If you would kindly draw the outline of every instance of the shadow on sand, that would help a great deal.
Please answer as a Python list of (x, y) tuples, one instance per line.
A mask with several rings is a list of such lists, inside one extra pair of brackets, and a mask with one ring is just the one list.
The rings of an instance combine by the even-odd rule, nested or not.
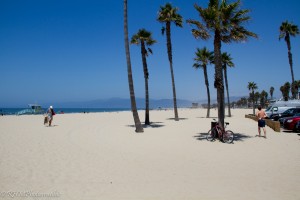
[(52, 127), (60, 126), (58, 125), (54, 125), (48, 126), (50, 125), (45, 125), (45, 127), (54, 128)]
[[(166, 126), (162, 124), (164, 122), (151, 122), (150, 125), (145, 125), (147, 124), (142, 123), (143, 128), (160, 128)], [(134, 125), (128, 125), (126, 126), (134, 128), (136, 126)]]
[[(233, 143), (236, 142), (241, 142), (247, 139), (253, 138), (253, 137), (240, 133), (234, 133), (234, 138)], [(196, 136), (192, 136), (196, 139), (201, 141), (203, 140), (207, 141), (207, 139), (206, 138), (208, 133), (197, 133), (197, 135)]]
[[(181, 120), (187, 120), (189, 118), (179, 118), (179, 122)], [(174, 120), (175, 122), (175, 118), (167, 118), (167, 120)]]
[(282, 130), (280, 131), (284, 133), (296, 134), (298, 133), (291, 130)]
[(201, 117), (195, 117), (197, 118), (201, 118), (201, 119), (205, 118), (210, 119), (216, 119), (217, 121), (218, 117), (208, 117), (204, 116), (206, 117), (203, 116)]
[(244, 140), (253, 138), (254, 137), (241, 133), (234, 133), (234, 141), (244, 141)]

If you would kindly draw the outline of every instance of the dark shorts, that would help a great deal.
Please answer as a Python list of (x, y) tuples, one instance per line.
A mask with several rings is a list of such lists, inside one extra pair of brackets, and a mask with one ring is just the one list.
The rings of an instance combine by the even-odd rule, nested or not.
[(261, 127), (265, 127), (265, 120), (258, 120), (258, 126)]

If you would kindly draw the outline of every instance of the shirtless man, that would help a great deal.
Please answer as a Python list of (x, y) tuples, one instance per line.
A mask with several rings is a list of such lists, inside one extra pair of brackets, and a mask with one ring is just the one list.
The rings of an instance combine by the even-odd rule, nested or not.
[(266, 114), (264, 110), (262, 110), (261, 106), (258, 106), (258, 113), (257, 111), (256, 116), (258, 119), (258, 128), (259, 138), (261, 135), (261, 129), (262, 127), (264, 132), (264, 136), (266, 139), (266, 135), (265, 120)]

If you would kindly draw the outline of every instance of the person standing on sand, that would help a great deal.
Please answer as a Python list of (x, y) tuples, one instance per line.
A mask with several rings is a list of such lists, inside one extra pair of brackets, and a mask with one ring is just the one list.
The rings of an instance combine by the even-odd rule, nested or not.
[(50, 127), (53, 119), (53, 115), (54, 117), (55, 113), (53, 109), (53, 106), (50, 106), (47, 111), (46, 114), (47, 112), (49, 125)]
[(266, 139), (266, 135), (265, 120), (266, 114), (264, 110), (263, 111), (260, 105), (258, 107), (258, 113), (257, 111), (256, 116), (258, 119), (258, 128), (259, 138), (261, 135), (261, 129), (262, 127), (264, 132), (264, 136)]

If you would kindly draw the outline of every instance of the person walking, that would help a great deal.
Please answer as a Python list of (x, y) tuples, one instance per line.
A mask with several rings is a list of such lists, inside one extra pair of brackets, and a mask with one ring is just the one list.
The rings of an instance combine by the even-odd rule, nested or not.
[(48, 116), (49, 127), (50, 126), (51, 126), (53, 119), (53, 117), (55, 114), (53, 107), (54, 106), (50, 106), (47, 110), (47, 112), (46, 112)]
[(261, 137), (261, 128), (263, 129), (264, 133), (264, 138), (266, 138), (266, 134), (265, 121), (266, 116), (267, 116), (264, 110), (262, 110), (262, 108), (259, 104), (258, 108), (258, 112), (257, 110), (256, 116), (258, 120), (258, 129), (259, 137)]

